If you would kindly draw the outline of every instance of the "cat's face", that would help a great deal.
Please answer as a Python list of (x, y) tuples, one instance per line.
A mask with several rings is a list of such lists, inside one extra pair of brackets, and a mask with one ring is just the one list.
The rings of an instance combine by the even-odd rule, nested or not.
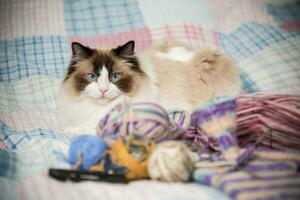
[(83, 95), (94, 100), (101, 104), (106, 104), (124, 94), (130, 96), (134, 93), (145, 73), (140, 69), (138, 61), (134, 54), (134, 41), (130, 41), (125, 44), (114, 49), (92, 49), (75, 42), (72, 45), (72, 51), (73, 55), (65, 78), (63, 84), (68, 86), (70, 92), (76, 96)]

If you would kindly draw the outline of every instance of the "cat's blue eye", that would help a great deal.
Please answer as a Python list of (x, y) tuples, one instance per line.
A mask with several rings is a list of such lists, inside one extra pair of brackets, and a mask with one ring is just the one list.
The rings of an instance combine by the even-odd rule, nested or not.
[(88, 73), (87, 75), (87, 79), (91, 81), (93, 81), (97, 79), (97, 75), (94, 73)]
[(112, 81), (117, 81), (121, 78), (121, 74), (119, 73), (112, 73), (111, 78)]

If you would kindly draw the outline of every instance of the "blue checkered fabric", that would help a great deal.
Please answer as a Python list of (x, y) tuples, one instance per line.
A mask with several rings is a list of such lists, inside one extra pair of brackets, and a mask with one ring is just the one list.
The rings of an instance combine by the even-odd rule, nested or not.
[(258, 52), (271, 45), (285, 40), (289, 38), (299, 36), (300, 32), (289, 32), (281, 29), (266, 25), (256, 23), (252, 22), (253, 23), (245, 24), (243, 25), (233, 32), (228, 34), (220, 33), (219, 34), (221, 45), (228, 54), (232, 56), (235, 60), (240, 61)]
[(54, 151), (63, 152), (62, 147), (67, 148), (71, 141), (71, 137), (65, 135), (55, 131), (48, 129), (43, 129), (39, 128), (28, 131), (22, 131), (20, 132), (13, 130), (0, 121), (0, 137), (9, 147), (10, 151), (0, 151), (0, 177), (4, 177), (12, 179), (16, 179), (25, 178), (32, 175), (32, 171), (37, 171), (43, 168), (43, 166), (68, 167), (67, 163), (61, 161), (54, 156)]
[(22, 131), (20, 132), (13, 130), (5, 125), (4, 123), (0, 121), (0, 138), (5, 141), (5, 143), (11, 148), (9, 149), (15, 150), (27, 143), (34, 138), (36, 139), (41, 138), (41, 140), (49, 138), (51, 139), (58, 140), (66, 142), (70, 142), (71, 138), (70, 136), (61, 133), (50, 129), (45, 129), (39, 128), (33, 129), (29, 131)]
[(267, 11), (271, 14), (275, 21), (279, 23), (283, 23), (292, 20), (296, 20), (294, 19), (300, 18), (300, 1), (293, 2), (291, 1), (292, 2), (288, 2), (281, 4), (267, 4), (266, 7)]
[(0, 151), (0, 178), (1, 176), (6, 177), (12, 179), (16, 178), (16, 174), (17, 167), (15, 163), (17, 162), (17, 158), (15, 153), (11, 152), (4, 151)]
[(13, 40), (0, 40), (0, 64), (1, 68), (0, 73), (0, 82), (9, 82), (17, 80), (21, 80), (35, 75), (45, 75), (57, 77), (62, 78), (66, 70), (67, 64), (69, 62), (70, 54), (69, 46), (66, 37), (60, 36), (52, 36), (48, 37), (42, 36), (33, 36), (31, 37), (25, 37), (17, 38)]
[(247, 75), (247, 73), (240, 71), (240, 78), (242, 86), (241, 91), (242, 89), (242, 92), (246, 93), (250, 93), (259, 92), (260, 90), (253, 80)]
[(69, 35), (76, 35), (89, 36), (112, 33), (126, 31), (137, 28), (143, 28), (144, 26), (143, 18), (139, 10), (139, 6), (136, 0), (100, 0), (94, 1), (90, 0), (84, 1), (64, 0), (64, 9), (66, 29)]

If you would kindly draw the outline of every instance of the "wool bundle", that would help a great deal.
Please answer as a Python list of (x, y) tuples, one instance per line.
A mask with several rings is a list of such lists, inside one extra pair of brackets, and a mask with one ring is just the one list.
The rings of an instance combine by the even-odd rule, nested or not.
[(263, 137), (258, 146), (269, 147), (279, 149), (300, 149), (300, 95), (275, 95), (253, 94), (245, 94), (239, 96), (237, 99), (237, 118), (238, 128), (236, 134), (240, 145), (244, 146), (255, 143), (258, 140)]
[[(247, 146), (251, 144), (255, 144), (258, 146), (282, 149), (300, 149), (300, 95), (276, 95), (253, 93), (255, 94), (245, 94), (239, 95), (236, 99), (237, 129), (234, 133), (240, 146)], [(191, 125), (188, 132), (182, 136), (186, 140), (190, 141), (199, 149), (204, 150), (221, 151), (216, 139), (207, 134), (205, 131), (200, 128), (196, 128), (195, 121), (192, 120)], [(258, 140), (260, 144), (256, 144)]]

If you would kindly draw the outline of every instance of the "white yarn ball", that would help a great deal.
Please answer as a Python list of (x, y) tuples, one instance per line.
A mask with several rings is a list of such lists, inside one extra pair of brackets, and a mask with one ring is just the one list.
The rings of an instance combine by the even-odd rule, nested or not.
[(169, 141), (158, 144), (151, 154), (148, 161), (148, 172), (151, 179), (169, 182), (187, 181), (189, 180), (194, 169), (194, 167), (191, 150), (182, 142), (178, 141)]

